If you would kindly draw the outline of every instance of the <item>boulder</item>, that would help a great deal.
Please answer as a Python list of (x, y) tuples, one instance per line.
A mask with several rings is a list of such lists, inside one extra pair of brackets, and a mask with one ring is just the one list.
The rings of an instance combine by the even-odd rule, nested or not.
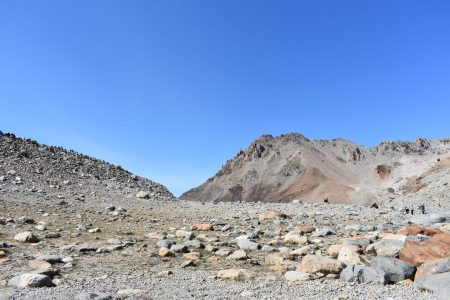
[(403, 247), (400, 252), (400, 259), (416, 265), (419, 265), (423, 263), (428, 260), (434, 260), (443, 258), (450, 257), (450, 234), (442, 233), (444, 234), (435, 234), (432, 238), (422, 242), (406, 241)]
[(54, 285), (52, 282), (51, 278), (47, 276), (42, 274), (38, 274), (26, 273), (27, 274), (23, 274), (16, 276), (9, 280), (8, 285), (13, 286), (17, 288), (36, 287), (53, 287)]
[(344, 245), (340, 244), (334, 244), (336, 245), (331, 245), (328, 250), (328, 255), (334, 258), (338, 258), (337, 257), (339, 254), (339, 252)]
[(340, 275), (340, 279), (346, 281), (350, 282), (365, 283), (369, 283), (386, 284), (386, 276), (384, 272), (364, 265), (349, 265), (342, 271)]
[(418, 286), (420, 289), (432, 291), (433, 292), (442, 299), (448, 299), (448, 298), (450, 294), (450, 272), (446, 272), (444, 273), (432, 274), (432, 275), (423, 280), (424, 281), (419, 282)]
[(394, 257), (398, 256), (399, 253), (403, 246), (404, 246), (405, 242), (397, 239), (384, 239), (374, 244), (374, 248), (377, 255), (380, 256), (385, 256)]
[(407, 279), (414, 279), (414, 275), (416, 271), (415, 265), (409, 263), (396, 258), (390, 257), (385, 257), (377, 256), (372, 259), (369, 266), (377, 270), (383, 271), (385, 274), (387, 283), (395, 283)]
[(358, 253), (359, 248), (355, 246), (345, 245), (344, 245), (339, 251), (337, 259), (341, 262), (346, 265), (360, 265), (364, 264), (362, 258)]
[(317, 273), (319, 272), (325, 274), (336, 274), (340, 272), (344, 267), (343, 263), (335, 259), (318, 255), (306, 255), (302, 260), (298, 266), (297, 271), (309, 273)]
[(447, 258), (427, 261), (426, 261), (421, 265), (417, 268), (417, 272), (416, 272), (414, 280), (417, 282), (422, 281), (432, 275), (435, 274), (450, 272), (450, 257)]
[(417, 225), (413, 225), (413, 226), (402, 227), (398, 232), (398, 234), (405, 235), (420, 235), (433, 236), (436, 234), (440, 234), (445, 232), (433, 227), (426, 227)]

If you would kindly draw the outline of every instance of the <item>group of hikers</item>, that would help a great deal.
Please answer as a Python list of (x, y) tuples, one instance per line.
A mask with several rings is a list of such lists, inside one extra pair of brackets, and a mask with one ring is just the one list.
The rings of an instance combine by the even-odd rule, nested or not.
[[(404, 211), (405, 209), (405, 214), (409, 214), (414, 215), (414, 208), (409, 208), (405, 206)], [(418, 207), (422, 214), (423, 214), (427, 213), (425, 211), (425, 205), (423, 204), (419, 205)]]
[[(409, 214), (414, 215), (414, 209), (413, 207), (409, 208), (406, 205), (404, 209), (405, 213), (405, 214)], [(419, 211), (423, 214), (425, 214), (425, 204), (422, 204), (418, 206)], [(378, 209), (380, 207), (376, 204), (378, 203), (374, 203), (369, 207)], [(324, 203), (329, 204), (329, 199), (327, 198), (326, 197), (323, 201)]]

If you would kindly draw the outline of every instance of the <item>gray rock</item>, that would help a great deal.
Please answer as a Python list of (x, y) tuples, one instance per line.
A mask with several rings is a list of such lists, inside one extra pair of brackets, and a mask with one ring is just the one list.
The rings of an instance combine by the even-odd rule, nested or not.
[(411, 216), (410, 222), (414, 224), (426, 225), (430, 225), (435, 223), (439, 223), (450, 222), (450, 213), (445, 213), (441, 214), (431, 213), (433, 214), (420, 215), (416, 215), (412, 217)]
[(365, 225), (356, 224), (352, 225), (348, 225), (344, 227), (345, 230), (358, 231), (356, 232), (367, 231), (372, 231), (376, 228), (374, 226), (370, 225)]
[(111, 300), (112, 298), (109, 294), (96, 292), (90, 292), (88, 293), (83, 293), (77, 296), (76, 299), (79, 300)]
[(163, 240), (158, 240), (156, 244), (158, 246), (156, 247), (162, 248), (166, 248), (170, 249), (172, 245), (176, 244), (175, 243), (174, 241), (167, 239), (161, 239)]
[(362, 265), (348, 265), (340, 274), (340, 279), (346, 281), (350, 282), (365, 283), (372, 283), (383, 284), (383, 285), (387, 283), (386, 278), (386, 274), (382, 271), (366, 266)]
[(179, 244), (175, 244), (170, 247), (170, 250), (176, 253), (185, 253), (189, 252), (188, 247), (185, 245)]
[(446, 273), (442, 273), (434, 274), (430, 276), (423, 281), (421, 281), (418, 285), (419, 288), (424, 290), (428, 290), (433, 292), (437, 295), (443, 299), (449, 299), (450, 291), (450, 272), (444, 272)]
[(398, 255), (400, 251), (404, 244), (404, 241), (392, 239), (390, 240), (381, 240), (381, 241), (374, 244), (374, 248), (378, 256), (385, 256), (394, 257)]
[(22, 224), (35, 224), (34, 218), (33, 220), (31, 217), (25, 216), (21, 216), (23, 217), (19, 217), (16, 221), (17, 223)]
[(314, 231), (313, 236), (320, 237), (326, 236), (329, 235), (335, 235), (336, 233), (336, 229), (333, 227), (328, 226), (324, 226), (324, 227), (317, 228), (315, 232)]
[(247, 238), (246, 236), (241, 236), (237, 238), (236, 237), (236, 242), (239, 248), (243, 250), (249, 250), (254, 251), (259, 249), (259, 244), (248, 239)]
[(378, 224), (376, 227), (377, 230), (380, 231), (390, 230), (394, 230), (394, 226), (392, 224), (382, 223), (383, 224)]
[(201, 242), (197, 240), (193, 240), (189, 241), (185, 241), (185, 245), (192, 248), (197, 249), (204, 249), (205, 247), (205, 245)]
[(61, 258), (59, 256), (55, 255), (44, 255), (36, 258), (36, 260), (43, 261), (45, 261), (51, 264), (60, 263), (62, 262)]
[(9, 280), (8, 285), (13, 286), (17, 288), (36, 287), (53, 287), (54, 285), (52, 282), (51, 278), (45, 275), (41, 274), (25, 273), (27, 274), (23, 274), (16, 276)]
[(273, 252), (277, 251), (277, 248), (269, 245), (263, 245), (261, 249), (261, 251), (266, 252)]
[(409, 263), (399, 259), (391, 257), (387, 257), (377, 256), (372, 259), (369, 266), (377, 270), (383, 271), (386, 275), (387, 283), (395, 283), (402, 280), (409, 279), (413, 280), (415, 275), (416, 269), (415, 265)]

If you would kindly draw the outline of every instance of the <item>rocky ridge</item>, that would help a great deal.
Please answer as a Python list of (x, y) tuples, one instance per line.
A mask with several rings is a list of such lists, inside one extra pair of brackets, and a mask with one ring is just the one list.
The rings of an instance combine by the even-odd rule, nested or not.
[[(241, 150), (234, 158), (228, 161), (216, 175), (200, 186), (184, 193), (180, 198), (188, 200), (205, 201), (288, 202), (292, 201), (311, 202), (348, 203), (369, 205), (389, 201), (395, 198), (406, 198), (414, 193), (425, 198), (433, 194), (435, 205), (442, 204), (445, 191), (448, 191), (448, 186), (444, 186), (450, 179), (449, 165), (450, 159), (450, 139), (430, 140), (419, 138), (413, 142), (400, 142), (386, 141), (377, 146), (367, 148), (342, 139), (326, 140), (311, 140), (299, 134), (288, 134), (275, 137), (264, 135), (253, 142), (245, 151)], [(433, 182), (433, 178), (439, 178), (439, 182)]]

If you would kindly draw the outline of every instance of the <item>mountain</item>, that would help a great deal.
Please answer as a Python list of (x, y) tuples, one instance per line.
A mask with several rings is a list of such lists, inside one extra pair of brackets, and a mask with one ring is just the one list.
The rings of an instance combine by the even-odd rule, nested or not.
[(135, 175), (125, 170), (121, 166), (108, 163), (64, 148), (44, 145), (33, 140), (17, 137), (13, 134), (0, 132), (0, 181), (8, 187), (3, 189), (3, 193), (16, 196), (24, 201), (27, 195), (47, 200), (54, 199), (61, 199), (61, 202), (89, 202), (108, 201), (112, 198), (123, 198), (123, 196), (134, 196), (140, 191), (148, 192), (145, 197), (155, 199), (174, 199), (173, 195), (162, 185)]
[[(277, 137), (265, 134), (256, 140), (244, 151), (239, 151), (235, 157), (227, 162), (217, 174), (198, 187), (191, 189), (182, 195), (180, 199), (203, 201), (238, 201), (289, 202), (295, 200), (303, 202), (320, 202), (358, 204), (370, 204), (382, 202), (396, 198), (418, 193), (433, 197), (443, 194), (449, 189), (444, 183), (449, 182), (450, 148), (450, 139), (430, 140), (419, 138), (414, 142), (386, 141), (374, 147), (365, 147), (343, 139), (323, 140), (311, 140), (295, 132)], [(432, 178), (438, 178), (438, 186), (433, 185)]]

